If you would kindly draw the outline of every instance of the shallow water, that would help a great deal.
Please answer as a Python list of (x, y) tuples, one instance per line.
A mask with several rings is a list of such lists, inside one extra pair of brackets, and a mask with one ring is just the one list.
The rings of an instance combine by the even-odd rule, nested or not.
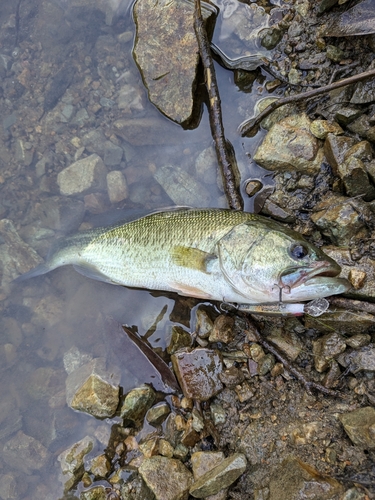
[[(68, 230), (77, 230), (82, 221), (71, 214), (59, 221), (48, 219), (48, 209), (40, 218), (47, 199), (60, 194), (56, 182), (57, 173), (78, 159), (94, 152), (104, 157), (100, 144), (87, 142), (86, 149), (79, 154), (83, 137), (94, 130), (100, 131), (106, 139), (115, 141), (125, 152), (120, 164), (107, 169), (122, 171), (128, 183), (129, 195), (122, 203), (110, 204), (104, 191), (101, 206), (96, 210), (86, 199), (84, 224), (110, 224), (118, 211), (143, 206), (150, 210), (174, 204), (152, 175), (161, 165), (170, 164), (181, 167), (192, 176), (196, 177), (195, 164), (198, 155), (212, 145), (206, 109), (198, 129), (185, 131), (162, 116), (148, 100), (137, 68), (131, 57), (133, 35), (123, 44), (118, 43), (118, 34), (135, 32), (128, 1), (115, 4), (117, 14), (110, 27), (102, 10), (91, 11), (83, 1), (42, 0), (38, 6), (27, 0), (20, 2), (18, 14), (14, 0), (4, 0), (0, 6), (0, 52), (3, 56), (0, 106), (3, 123), (0, 140), (0, 218), (11, 219), (21, 237), (44, 258), (53, 240)], [(0, 312), (1, 383), (0, 390), (0, 451), (20, 431), (38, 440), (48, 451), (48, 461), (42, 466), (24, 466), (22, 449), (12, 457), (0, 452), (0, 498), (7, 498), (8, 484), (16, 485), (12, 498), (38, 498), (55, 499), (64, 495), (56, 457), (62, 451), (87, 435), (96, 437), (96, 446), (90, 455), (103, 453), (114, 419), (101, 421), (82, 413), (75, 412), (66, 406), (64, 356), (73, 349), (82, 356), (107, 358), (108, 370), (121, 370), (121, 385), (125, 392), (141, 383), (153, 381), (154, 376), (134, 367), (126, 352), (114, 353), (109, 343), (104, 321), (108, 315), (120, 323), (136, 326), (141, 336), (153, 328), (154, 332), (149, 339), (153, 346), (164, 349), (167, 344), (171, 326), (176, 319), (175, 297), (117, 287), (87, 279), (70, 268), (62, 268), (42, 277), (17, 285), (6, 285), (1, 292)], [(251, 114), (256, 101), (267, 94), (260, 82), (255, 82), (251, 91), (241, 92), (234, 82), (233, 73), (216, 64), (226, 135), (234, 146), (241, 175), (242, 193), (246, 179), (252, 176), (262, 178), (264, 172), (251, 165), (250, 157), (262, 135), (249, 139), (239, 138), (237, 126)], [(165, 145), (144, 136), (138, 145), (130, 145), (113, 136), (111, 129), (113, 120), (123, 118), (154, 118), (165, 130)], [(48, 91), (48, 85), (60, 68), (74, 68), (70, 84), (54, 106), (43, 111), (43, 99)], [(210, 194), (205, 206), (222, 207), (227, 205), (214, 168), (198, 180)], [(116, 101), (124, 83), (134, 88), (135, 98), (130, 110), (118, 111)], [(179, 310), (185, 311), (181, 323), (189, 320), (189, 307), (178, 298)], [(9, 249), (6, 242), (0, 239), (0, 262)], [(253, 200), (246, 198), (245, 210), (253, 210)], [(18, 43), (15, 47), (17, 25), (19, 28)], [(271, 185), (271, 179), (264, 178), (265, 184)], [(82, 195), (70, 199), (83, 201)]]

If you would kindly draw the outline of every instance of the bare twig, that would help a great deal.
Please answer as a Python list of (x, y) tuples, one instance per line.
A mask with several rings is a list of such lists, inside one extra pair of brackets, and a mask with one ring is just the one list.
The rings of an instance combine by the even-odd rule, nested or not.
[(259, 128), (261, 121), (269, 115), (269, 114), (283, 105), (309, 99), (347, 85), (359, 82), (370, 77), (375, 76), (375, 69), (372, 69), (351, 77), (346, 78), (334, 83), (309, 91), (299, 94), (278, 99), (265, 108), (259, 115), (242, 123), (239, 128), (240, 134), (243, 136), (252, 136), (256, 134)]
[(220, 98), (216, 78), (211, 52), (201, 12), (200, 0), (195, 0), (195, 6), (194, 25), (201, 58), (204, 70), (206, 86), (209, 98), (209, 111), (211, 130), (214, 139), (216, 152), (223, 177), (225, 191), (230, 208), (237, 210), (243, 210), (243, 202), (237, 186), (233, 165), (234, 161), (234, 151), (232, 146), (225, 138), (222, 119)]
[(353, 300), (340, 297), (331, 297), (329, 300), (331, 306), (342, 308), (353, 311), (364, 312), (375, 315), (375, 303), (370, 303), (365, 301), (359, 300)]
[(286, 370), (290, 373), (303, 384), (307, 392), (311, 395), (311, 390), (314, 389), (327, 395), (335, 397), (339, 397), (340, 393), (336, 391), (330, 389), (320, 384), (310, 380), (306, 379), (304, 375), (285, 358), (274, 345), (266, 340), (260, 333), (258, 329), (254, 320), (250, 321), (249, 316), (245, 316), (248, 322), (252, 325), (251, 332), (255, 337), (258, 343), (277, 358), (284, 366)]

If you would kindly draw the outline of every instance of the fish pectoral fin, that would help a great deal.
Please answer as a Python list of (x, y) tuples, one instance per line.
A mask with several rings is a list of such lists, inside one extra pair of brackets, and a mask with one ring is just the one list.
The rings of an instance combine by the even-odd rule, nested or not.
[(200, 271), (206, 273), (210, 273), (210, 269), (214, 260), (217, 260), (217, 256), (204, 251), (197, 248), (181, 246), (174, 246), (171, 252), (171, 257), (174, 264), (184, 267)]
[(113, 284), (118, 284), (115, 282), (107, 276), (102, 273), (94, 267), (88, 264), (74, 264), (73, 266), (75, 270), (79, 273), (84, 276), (95, 280)]
[(192, 286), (185, 284), (174, 282), (170, 284), (171, 288), (176, 292), (181, 295), (186, 296), (198, 298), (210, 300), (214, 299), (211, 295), (197, 287)]

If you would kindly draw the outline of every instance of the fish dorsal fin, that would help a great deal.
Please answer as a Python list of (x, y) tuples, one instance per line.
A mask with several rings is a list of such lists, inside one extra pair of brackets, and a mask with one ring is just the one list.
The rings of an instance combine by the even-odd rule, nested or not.
[(171, 257), (174, 264), (180, 266), (200, 271), (204, 273), (210, 273), (210, 269), (212, 265), (213, 261), (217, 259), (216, 255), (206, 252), (197, 248), (181, 246), (174, 246), (171, 252)]

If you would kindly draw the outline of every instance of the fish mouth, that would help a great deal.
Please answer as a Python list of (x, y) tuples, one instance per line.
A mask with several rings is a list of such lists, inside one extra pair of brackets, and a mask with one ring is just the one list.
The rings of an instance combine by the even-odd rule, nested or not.
[(280, 286), (289, 288), (290, 289), (294, 288), (306, 283), (313, 278), (316, 283), (318, 278), (322, 278), (323, 279), (318, 281), (325, 281), (324, 278), (335, 278), (340, 274), (341, 270), (340, 266), (335, 262), (331, 261), (320, 261), (309, 264), (307, 267), (291, 268), (287, 269), (280, 277)]

